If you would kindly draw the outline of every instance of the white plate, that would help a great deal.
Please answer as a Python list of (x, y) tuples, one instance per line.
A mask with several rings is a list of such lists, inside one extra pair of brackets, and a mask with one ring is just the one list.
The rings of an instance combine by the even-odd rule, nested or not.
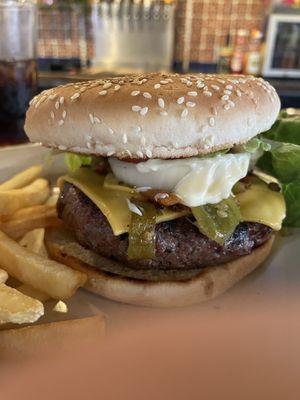
[[(253, 314), (264, 312), (285, 312), (295, 300), (299, 298), (298, 293), (300, 278), (300, 234), (295, 232), (292, 236), (283, 237), (278, 234), (272, 254), (267, 262), (225, 294), (214, 300), (201, 305), (192, 307), (188, 311), (195, 311), (199, 318), (211, 310), (217, 318), (220, 314), (228, 316), (228, 322), (236, 312), (247, 312)], [(147, 320), (155, 315), (168, 315), (176, 311), (166, 310), (155, 310), (121, 304), (110, 301), (84, 291), (80, 290), (69, 303), (73, 315), (81, 315), (99, 311), (103, 311), (107, 314), (110, 328), (118, 329), (136, 323)], [(43, 162), (47, 157), (50, 151), (37, 145), (24, 145), (15, 147), (0, 149), (0, 181), (7, 179), (15, 173), (35, 163)], [(56, 176), (64, 172), (63, 159), (59, 156), (51, 166), (51, 173)], [(51, 174), (48, 167), (46, 174)]]

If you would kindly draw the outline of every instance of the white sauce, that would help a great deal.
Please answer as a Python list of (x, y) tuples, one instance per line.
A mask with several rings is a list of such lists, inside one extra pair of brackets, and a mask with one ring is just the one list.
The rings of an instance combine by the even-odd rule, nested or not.
[(239, 153), (237, 154), (228, 154), (220, 155), (210, 158), (197, 158), (195, 157), (183, 159), (165, 160), (154, 159), (135, 164), (121, 161), (115, 158), (110, 158), (109, 162), (113, 172), (117, 179), (132, 186), (141, 187), (148, 187), (175, 193), (182, 201), (186, 205), (190, 207), (194, 207), (206, 204), (215, 204), (230, 196), (234, 184), (247, 175), (250, 159), (250, 153)]

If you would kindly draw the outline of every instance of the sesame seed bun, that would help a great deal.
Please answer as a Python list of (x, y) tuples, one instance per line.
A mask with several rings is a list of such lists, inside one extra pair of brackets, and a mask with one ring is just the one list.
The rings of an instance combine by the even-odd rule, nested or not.
[[(207, 267), (194, 278), (183, 281), (175, 281), (153, 282), (132, 279), (106, 273), (93, 267), (85, 262), (88, 259), (94, 259), (87, 254), (88, 250), (77, 244), (75, 253), (73, 244), (69, 242), (68, 235), (64, 235), (64, 231), (52, 229), (47, 231), (45, 239), (48, 252), (52, 258), (75, 269), (86, 273), (88, 277), (85, 288), (90, 291), (112, 300), (134, 305), (153, 307), (180, 307), (192, 305), (215, 298), (223, 293), (233, 286), (239, 281), (256, 269), (268, 256), (271, 250), (274, 240), (274, 236), (261, 246), (256, 248), (248, 255), (240, 257), (233, 261), (216, 266)], [(82, 249), (82, 256), (79, 252), (80, 246)]]
[(249, 76), (215, 75), (208, 74), (188, 75), (166, 74), (155, 73), (136, 76), (115, 78), (70, 84), (45, 91), (33, 99), (27, 114), (25, 129), (28, 136), (32, 142), (40, 142), (44, 145), (65, 151), (106, 156), (115, 156), (119, 158), (177, 158), (194, 156), (204, 154), (231, 147), (236, 144), (244, 143), (261, 132), (268, 130), (274, 122), (280, 110), (280, 100), (274, 88), (261, 78), (256, 78)]

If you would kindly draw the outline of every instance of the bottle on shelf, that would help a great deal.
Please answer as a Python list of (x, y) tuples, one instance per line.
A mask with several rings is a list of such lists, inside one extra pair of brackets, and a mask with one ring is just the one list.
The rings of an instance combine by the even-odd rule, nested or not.
[(239, 74), (243, 73), (244, 69), (245, 56), (249, 33), (248, 30), (244, 29), (238, 29), (236, 36), (235, 43), (230, 63), (230, 72), (234, 74)]
[(226, 40), (225, 46), (221, 47), (219, 53), (218, 63), (217, 68), (218, 73), (223, 74), (229, 73), (230, 71), (230, 63), (232, 55), (233, 50), (230, 44), (230, 36), (228, 33)]
[(245, 67), (245, 72), (246, 74), (250, 74), (256, 76), (260, 75), (262, 66), (262, 41), (263, 35), (261, 31), (257, 29), (254, 29), (251, 31), (249, 43), (249, 48), (248, 52), (246, 56)]

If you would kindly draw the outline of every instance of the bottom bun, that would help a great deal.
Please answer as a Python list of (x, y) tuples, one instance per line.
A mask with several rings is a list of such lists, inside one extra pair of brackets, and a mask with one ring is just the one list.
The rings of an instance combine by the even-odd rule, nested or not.
[[(73, 268), (84, 272), (88, 275), (88, 279), (85, 288), (90, 291), (112, 300), (134, 305), (154, 307), (179, 307), (192, 305), (212, 299), (223, 293), (253, 271), (256, 268), (267, 258), (271, 250), (274, 239), (274, 236), (261, 246), (255, 249), (251, 254), (239, 258), (230, 262), (205, 268), (195, 277), (189, 280), (180, 281), (153, 282), (142, 280), (137, 280), (107, 273), (95, 268), (87, 262), (95, 257), (95, 253), (82, 247), (64, 231), (52, 229), (46, 232), (46, 243), (49, 254), (54, 259)], [(103, 258), (103, 263), (111, 261)]]

